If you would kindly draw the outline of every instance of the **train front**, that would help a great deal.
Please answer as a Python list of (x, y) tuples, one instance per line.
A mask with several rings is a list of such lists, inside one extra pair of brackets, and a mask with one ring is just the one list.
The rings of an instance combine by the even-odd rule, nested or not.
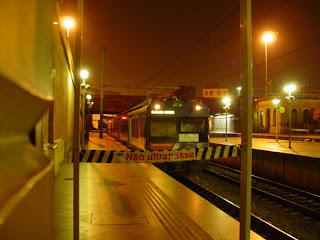
[(209, 115), (208, 108), (199, 101), (191, 102), (174, 99), (174, 100), (157, 101), (155, 100), (150, 103), (147, 112), (147, 124), (146, 128), (147, 132), (147, 149), (154, 150), (171, 150), (197, 148), (207, 148), (209, 145)]

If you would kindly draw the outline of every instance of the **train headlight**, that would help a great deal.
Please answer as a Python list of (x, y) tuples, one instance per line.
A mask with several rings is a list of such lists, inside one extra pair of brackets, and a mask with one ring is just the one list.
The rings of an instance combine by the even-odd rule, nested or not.
[(155, 104), (155, 109), (158, 110), (160, 109), (160, 104)]
[(196, 105), (196, 110), (201, 110), (202, 108), (202, 106), (200, 105)]

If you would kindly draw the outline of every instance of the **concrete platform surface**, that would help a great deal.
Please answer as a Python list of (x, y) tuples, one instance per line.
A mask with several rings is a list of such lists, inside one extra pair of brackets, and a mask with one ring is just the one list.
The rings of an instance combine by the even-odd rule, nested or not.
[[(228, 215), (155, 167), (150, 164), (80, 163), (80, 239), (85, 240), (120, 239), (150, 239), (154, 240), (173, 239), (239, 239), (239, 223)], [(73, 239), (73, 197), (72, 164), (63, 164), (55, 182), (55, 239), (64, 240)], [(251, 231), (251, 239), (263, 239), (258, 235)]]
[[(252, 149), (262, 150), (287, 154), (291, 154), (296, 155), (312, 157), (316, 158), (320, 158), (320, 142), (316, 142), (292, 141), (291, 144), (292, 148), (290, 150), (288, 140), (278, 140), (278, 143), (275, 139), (263, 138), (252, 138)], [(224, 137), (211, 137), (210, 142), (214, 144), (231, 145), (241, 145), (241, 137), (228, 137), (226, 142)]]

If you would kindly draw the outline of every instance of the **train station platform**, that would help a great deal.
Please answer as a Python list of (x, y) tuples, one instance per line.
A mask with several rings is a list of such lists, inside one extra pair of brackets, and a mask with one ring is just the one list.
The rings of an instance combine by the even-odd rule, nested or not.
[[(254, 137), (253, 135), (252, 142), (252, 148), (257, 150), (261, 150), (275, 152), (311, 157), (320, 158), (320, 142), (316, 141), (312, 142), (313, 141), (303, 141), (295, 140), (293, 137), (291, 143), (292, 148), (289, 148), (289, 143), (287, 139), (278, 139), (278, 143), (275, 138), (269, 138), (265, 134), (263, 138), (261, 134), (260, 137)], [(219, 136), (212, 137), (212, 134), (210, 138), (210, 143), (214, 144), (225, 145), (241, 145), (241, 137), (229, 136), (225, 142), (225, 136)]]
[[(120, 239), (154, 239), (182, 239), (239, 239), (239, 222), (234, 219), (174, 179), (151, 164), (101, 163), (80, 163), (80, 239), (87, 240)], [(64, 163), (61, 167), (55, 181), (55, 240), (73, 240), (73, 163)], [(87, 148), (96, 149), (98, 145), (101, 150), (114, 150), (115, 145), (120, 144), (104, 133), (102, 140), (96, 133), (92, 133)], [(251, 231), (251, 239), (257, 240), (263, 238)]]
[[(80, 163), (80, 239), (88, 239), (92, 240), (101, 239), (160, 239), (235, 239), (239, 239), (239, 222), (234, 219), (151, 164), (97, 163)], [(57, 178), (55, 185), (56, 189), (55, 210), (55, 239), (64, 240), (72, 239), (73, 233), (73, 204), (72, 189), (73, 185), (72, 176), (73, 164), (64, 164)], [(252, 231), (250, 239), (264, 239)]]

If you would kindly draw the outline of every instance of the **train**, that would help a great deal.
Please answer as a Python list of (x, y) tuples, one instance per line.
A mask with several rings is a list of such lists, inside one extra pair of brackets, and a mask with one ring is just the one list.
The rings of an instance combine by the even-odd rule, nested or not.
[(172, 150), (198, 148), (205, 148), (209, 147), (210, 142), (209, 131), (209, 112), (207, 107), (199, 100), (189, 101), (180, 99), (176, 97), (168, 98), (150, 98), (132, 107), (121, 113), (115, 118), (109, 121), (107, 125), (107, 133), (116, 139), (134, 150)]

